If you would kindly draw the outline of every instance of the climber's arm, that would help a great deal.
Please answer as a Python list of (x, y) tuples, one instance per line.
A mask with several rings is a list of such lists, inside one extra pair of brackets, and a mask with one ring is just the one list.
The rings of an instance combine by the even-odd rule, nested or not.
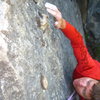
[(61, 30), (65, 35), (66, 37), (70, 39), (72, 47), (73, 47), (74, 54), (79, 64), (80, 63), (89, 64), (92, 60), (91, 56), (90, 56), (84, 43), (82, 35), (73, 27), (75, 26), (72, 26), (69, 22), (65, 21), (62, 17), (62, 14), (61, 13), (55, 5), (48, 3), (46, 3), (45, 6), (46, 7), (48, 12), (55, 17), (56, 20), (55, 25), (58, 29), (62, 29)]
[(65, 20), (61, 23), (63, 24), (61, 25), (65, 27), (59, 29), (64, 33), (64, 34), (66, 37), (70, 39), (71, 43), (75, 44), (79, 44), (83, 43), (84, 45), (83, 40), (83, 38), (81, 34), (77, 31), (75, 27)]
[(48, 12), (52, 15), (53, 15), (56, 20), (55, 23), (55, 27), (62, 30), (62, 31), (65, 35), (66, 36), (72, 41), (77, 42), (78, 43), (81, 38), (82, 41), (82, 37), (80, 33), (70, 24), (62, 18), (62, 14), (61, 13), (55, 5), (48, 3), (46, 3), (45, 6), (46, 7)]
[(65, 21), (66, 24), (64, 28), (60, 30), (64, 33), (64, 34), (71, 42), (71, 44), (73, 48), (74, 54), (78, 62), (78, 64), (83, 64), (85, 66), (91, 64), (91, 63), (93, 60), (89, 53), (88, 52), (88, 51), (83, 40), (83, 38), (81, 34), (77, 31), (75, 27), (70, 24), (69, 22)]

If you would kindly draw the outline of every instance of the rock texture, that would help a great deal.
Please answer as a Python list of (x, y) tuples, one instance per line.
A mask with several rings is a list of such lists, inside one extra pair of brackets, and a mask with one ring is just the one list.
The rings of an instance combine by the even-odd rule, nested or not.
[(100, 61), (100, 0), (96, 0), (92, 1), (94, 0), (89, 0), (88, 9), (88, 14), (86, 24), (86, 32), (91, 34), (87, 34), (87, 37), (88, 45), (91, 49), (93, 54), (93, 57), (99, 61)]
[[(72, 47), (71, 49), (70, 41), (63, 35), (61, 31), (54, 28), (54, 21), (52, 16), (47, 13), (45, 8), (44, 5), (46, 1), (44, 0), (0, 0), (0, 100), (66, 100), (73, 90), (72, 83), (72, 73), (77, 63), (75, 57), (74, 58)], [(63, 15), (63, 17), (76, 27), (83, 35), (82, 23), (81, 20), (80, 12), (77, 5), (76, 1), (72, 0), (46, 0), (49, 2), (54, 4), (59, 7)]]
[(84, 28), (86, 35), (85, 34), (86, 38), (87, 46), (89, 50), (92, 57), (97, 60), (100, 61), (100, 28), (99, 30), (100, 26), (100, 0), (76, 0), (79, 6), (81, 12), (83, 24), (84, 24)]
[(88, 11), (88, 8), (89, 0), (76, 0), (80, 9), (82, 20), (83, 24), (86, 24), (87, 15)]

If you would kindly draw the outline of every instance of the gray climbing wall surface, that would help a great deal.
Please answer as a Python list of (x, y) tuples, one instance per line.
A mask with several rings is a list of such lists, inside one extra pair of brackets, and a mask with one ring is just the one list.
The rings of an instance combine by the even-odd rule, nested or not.
[(54, 28), (54, 20), (52, 16), (48, 14), (44, 6), (46, 1), (54, 4), (59, 8), (62, 13), (63, 17), (76, 27), (83, 35), (83, 31), (81, 18), (79, 10), (77, 4), (75, 0), (20, 0), (0, 0), (0, 100), (66, 100), (71, 93), (73, 92), (72, 81), (72, 73), (77, 63), (75, 58), (73, 54), (73, 51), (71, 47), (70, 42), (63, 34), (60, 30)]

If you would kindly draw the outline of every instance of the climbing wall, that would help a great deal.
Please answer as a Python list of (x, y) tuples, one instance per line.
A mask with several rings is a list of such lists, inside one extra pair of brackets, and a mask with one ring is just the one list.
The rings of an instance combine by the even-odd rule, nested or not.
[(73, 71), (76, 66), (77, 63), (75, 58), (73, 54), (73, 50), (70, 44), (70, 41), (64, 36), (62, 32), (54, 27), (54, 19), (46, 10), (44, 6), (46, 2), (49, 2), (55, 4), (59, 9), (62, 13), (63, 17), (76, 27), (82, 34), (83, 36), (83, 31), (81, 17), (77, 4), (75, 0), (21, 0), (0, 0), (0, 100), (66, 100), (73, 91), (74, 90), (72, 84), (72, 75)]

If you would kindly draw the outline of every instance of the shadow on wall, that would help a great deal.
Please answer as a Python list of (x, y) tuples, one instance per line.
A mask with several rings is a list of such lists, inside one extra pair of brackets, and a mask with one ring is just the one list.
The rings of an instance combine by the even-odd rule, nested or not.
[(77, 0), (77, 2), (79, 6), (81, 13), (84, 26), (85, 35), (86, 41), (87, 46), (92, 57), (97, 60), (100, 61), (100, 1), (98, 0)]

